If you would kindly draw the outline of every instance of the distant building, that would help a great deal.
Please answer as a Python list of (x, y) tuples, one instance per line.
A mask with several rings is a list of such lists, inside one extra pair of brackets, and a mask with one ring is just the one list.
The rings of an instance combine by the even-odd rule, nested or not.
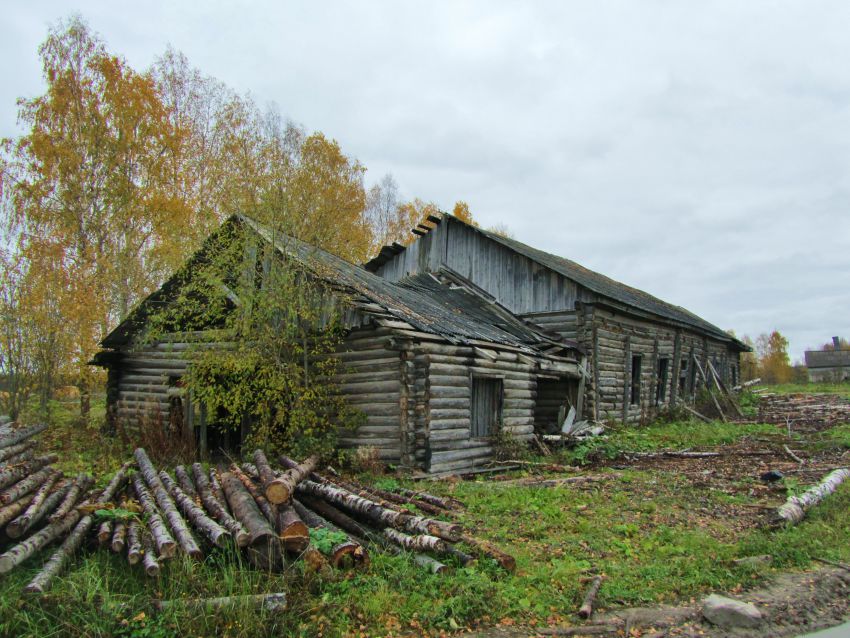
[(834, 350), (805, 351), (805, 360), (808, 371), (809, 382), (830, 381), (834, 382), (850, 380), (850, 349), (841, 349), (839, 337), (833, 337)]

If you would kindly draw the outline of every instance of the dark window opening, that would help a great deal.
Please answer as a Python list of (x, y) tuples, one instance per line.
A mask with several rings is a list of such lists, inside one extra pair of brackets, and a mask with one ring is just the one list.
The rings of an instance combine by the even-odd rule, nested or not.
[(658, 359), (657, 384), (655, 402), (656, 406), (663, 404), (666, 398), (666, 388), (668, 380), (668, 374), (669, 360), (665, 358)]
[(687, 387), (688, 369), (689, 360), (686, 358), (682, 358), (680, 367), (679, 380), (678, 382), (679, 386), (679, 395), (685, 395)]
[(631, 363), (631, 392), (630, 401), (631, 405), (639, 405), (640, 401), (641, 389), (640, 385), (641, 377), (641, 369), (642, 357), (639, 355), (633, 355)]
[(733, 363), (730, 367), (731, 384), (733, 388), (738, 385), (738, 373), (737, 368)]
[(471, 406), (471, 437), (476, 438), (489, 437), (494, 433), (501, 423), (501, 418), (503, 390), (503, 383), (501, 379), (487, 378), (473, 378), (472, 383)]

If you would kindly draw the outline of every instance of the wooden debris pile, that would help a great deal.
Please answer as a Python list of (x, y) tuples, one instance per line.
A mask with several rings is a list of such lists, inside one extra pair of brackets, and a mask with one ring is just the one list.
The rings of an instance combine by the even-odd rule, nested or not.
[(171, 471), (156, 468), (143, 448), (136, 449), (133, 460), (125, 464), (102, 490), (89, 491), (95, 480), (84, 473), (70, 480), (52, 467), (56, 456), (37, 456), (33, 438), (46, 427), (36, 426), (14, 430), (0, 430), (0, 526), (6, 532), (0, 540), (0, 575), (8, 572), (51, 543), (62, 541), (27, 587), (27, 592), (43, 593), (81, 547), (90, 540), (103, 550), (125, 555), (129, 565), (139, 564), (150, 577), (158, 575), (162, 562), (183, 554), (197, 560), (216, 547), (237, 546), (258, 569), (280, 571), (288, 560), (303, 560), (314, 570), (334, 568), (363, 568), (369, 565), (371, 551), (413, 554), (416, 564), (436, 574), (448, 568), (443, 561), (467, 566), (478, 556), (488, 556), (512, 572), (515, 559), (488, 543), (470, 536), (457, 523), (446, 519), (463, 506), (456, 501), (407, 490), (385, 490), (316, 474), (317, 458), (313, 456), (300, 463), (282, 456), (274, 467), (260, 449), (253, 454), (251, 463), (207, 470), (197, 462), (190, 467), (178, 466)]
[(796, 393), (787, 395), (773, 394), (762, 395), (759, 400), (759, 408), (758, 421), (766, 423), (772, 423), (797, 426), (809, 430), (819, 430), (841, 423), (850, 423), (850, 400), (839, 395), (827, 394), (812, 394)]

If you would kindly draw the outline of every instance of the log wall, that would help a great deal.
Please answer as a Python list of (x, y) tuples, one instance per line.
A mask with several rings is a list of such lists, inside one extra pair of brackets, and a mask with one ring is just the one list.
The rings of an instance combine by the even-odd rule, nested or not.
[(521, 441), (529, 441), (534, 431), (538, 370), (535, 362), (514, 353), (487, 351), (490, 356), (482, 356), (479, 349), (433, 343), (421, 343), (419, 347), (427, 362), (427, 377), (425, 381), (425, 406), (427, 434), (427, 467), (432, 473), (467, 470), (483, 466), (492, 460), (494, 451), (490, 437), (476, 438), (471, 437), (471, 386), (473, 376), (502, 378), (503, 385), (502, 418), (503, 430), (509, 435)]
[[(164, 342), (143, 346), (134, 351), (125, 353), (121, 361), (110, 369), (108, 395), (110, 402), (108, 408), (120, 426), (130, 431), (137, 430), (143, 421), (168, 425), (170, 416), (169, 389), (173, 396), (177, 391), (176, 382), (185, 372), (187, 365), (186, 353), (190, 346), (186, 343)], [(199, 344), (191, 344), (193, 348)]]
[[(634, 422), (650, 418), (662, 407), (681, 399), (688, 400), (693, 396), (693, 372), (695, 359), (705, 370), (707, 361), (711, 361), (726, 384), (731, 384), (731, 366), (738, 366), (738, 354), (730, 349), (725, 342), (708, 338), (695, 332), (629, 316), (615, 311), (593, 306), (579, 307), (577, 338), (587, 350), (592, 373), (585, 394), (585, 418)], [(641, 357), (639, 399), (634, 405), (631, 401), (631, 377), (632, 363), (635, 356)], [(659, 384), (658, 363), (663, 357), (669, 361), (663, 401), (656, 405), (656, 398)], [(684, 379), (684, 388), (679, 381), (680, 377)]]
[(410, 426), (410, 413), (411, 403), (408, 380), (413, 374), (412, 363), (394, 342), (391, 329), (383, 328), (366, 327), (353, 331), (346, 337), (335, 357), (339, 359), (341, 364), (339, 373), (334, 379), (350, 406), (363, 412), (366, 416), (366, 423), (353, 432), (342, 432), (340, 442), (343, 447), (352, 448), (366, 446), (375, 448), (381, 461), (397, 463), (408, 460), (416, 434)]

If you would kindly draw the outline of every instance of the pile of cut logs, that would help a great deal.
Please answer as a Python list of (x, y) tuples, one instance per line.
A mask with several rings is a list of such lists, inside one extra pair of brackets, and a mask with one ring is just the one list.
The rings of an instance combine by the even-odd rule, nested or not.
[(771, 394), (762, 396), (759, 400), (759, 412), (758, 421), (766, 423), (791, 424), (808, 428), (819, 429), (842, 423), (850, 423), (850, 400), (837, 395), (827, 394), (808, 394), (798, 393), (785, 395), (779, 394)]
[(466, 534), (458, 523), (445, 520), (464, 505), (453, 499), (404, 489), (386, 490), (316, 474), (316, 456), (299, 463), (282, 455), (274, 467), (261, 449), (254, 452), (250, 463), (206, 470), (200, 463), (158, 471), (143, 448), (136, 449), (133, 460), (125, 463), (102, 490), (90, 491), (95, 479), (83, 473), (71, 480), (52, 467), (57, 456), (36, 456), (34, 436), (46, 428), (40, 425), (17, 429), (0, 428), (0, 530), (0, 574), (5, 574), (53, 542), (63, 541), (25, 588), (30, 593), (44, 592), (95, 530), (96, 545), (126, 556), (129, 565), (141, 564), (148, 575), (158, 576), (161, 562), (181, 553), (198, 560), (211, 548), (235, 545), (259, 569), (280, 571), (287, 560), (304, 560), (311, 569), (367, 567), (370, 550), (394, 553), (411, 552), (417, 565), (438, 574), (448, 567), (442, 561), (466, 566), (480, 556), (494, 559), (507, 570), (514, 570), (514, 559), (491, 544)]

